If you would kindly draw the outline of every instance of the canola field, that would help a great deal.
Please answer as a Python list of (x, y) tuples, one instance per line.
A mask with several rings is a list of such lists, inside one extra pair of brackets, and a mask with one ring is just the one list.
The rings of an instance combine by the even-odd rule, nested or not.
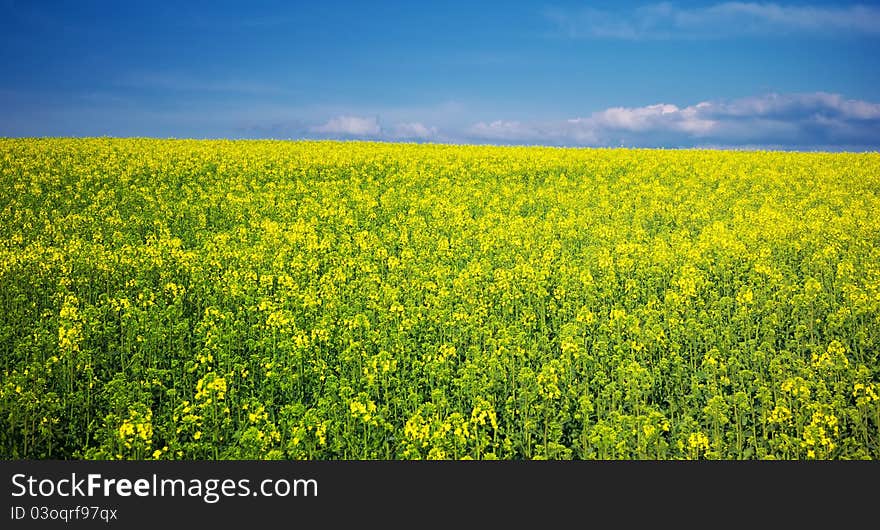
[(0, 139), (0, 458), (17, 459), (876, 459), (880, 456), (880, 153), (852, 154), (464, 146), (349, 142), (108, 139)]

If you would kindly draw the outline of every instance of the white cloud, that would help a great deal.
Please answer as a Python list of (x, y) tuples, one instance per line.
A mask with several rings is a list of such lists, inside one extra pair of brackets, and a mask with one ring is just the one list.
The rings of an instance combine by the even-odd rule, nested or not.
[(880, 36), (880, 8), (855, 4), (846, 6), (832, 5), (782, 5), (775, 3), (727, 2), (701, 7), (680, 7), (668, 2), (660, 2), (625, 11), (602, 10), (591, 8), (577, 10), (565, 9), (551, 9), (544, 14), (564, 34), (572, 38), (613, 39), (628, 39), (717, 38), (744, 35), (780, 35), (798, 33), (825, 35), (837, 34), (846, 35), (854, 33)]
[(861, 120), (880, 119), (880, 104), (858, 100), (844, 99), (841, 95), (822, 92), (801, 94), (772, 94), (756, 97), (744, 98), (727, 103), (707, 104), (703, 112), (735, 117), (740, 116), (758, 116), (774, 118), (784, 118), (788, 116), (801, 116), (806, 113), (811, 113), (819, 115), (828, 115), (846, 119)]
[(354, 136), (362, 137), (371, 136), (377, 136), (381, 133), (381, 129), (376, 118), (365, 118), (361, 117), (344, 115), (332, 118), (322, 125), (316, 126), (311, 129), (314, 133), (329, 135)]
[(549, 136), (548, 132), (542, 132), (532, 126), (526, 125), (517, 121), (511, 121), (498, 120), (490, 122), (479, 122), (470, 127), (468, 131), (471, 134), (478, 137), (508, 141), (512, 142), (527, 141), (531, 139), (545, 137)]
[(515, 121), (496, 120), (489, 122), (478, 122), (465, 130), (464, 134), (468, 139), (498, 141), (503, 143), (520, 144), (575, 144), (584, 145), (595, 144), (599, 142), (590, 120), (581, 118), (575, 118), (562, 121), (536, 123), (532, 124)]
[(554, 145), (616, 145), (621, 143), (636, 146), (691, 146), (701, 144), (748, 145), (785, 145), (793, 147), (806, 147), (814, 145), (860, 145), (877, 147), (880, 143), (880, 104), (844, 98), (840, 95), (819, 92), (804, 94), (772, 94), (729, 101), (706, 101), (684, 107), (663, 103), (637, 107), (615, 107), (595, 112), (588, 116), (536, 124), (502, 120), (476, 123), (465, 131), (475, 141), (496, 141), (506, 143), (540, 143)]
[(324, 137), (355, 137), (363, 139), (382, 140), (427, 140), (440, 138), (437, 128), (417, 121), (401, 121), (387, 127), (382, 125), (377, 117), (363, 117), (345, 114), (337, 116), (320, 125), (309, 127), (306, 132)]
[(615, 107), (593, 114), (591, 121), (597, 128), (612, 129), (637, 132), (648, 131), (663, 128), (695, 134), (707, 133), (716, 124), (711, 120), (701, 117), (701, 112), (708, 105), (704, 103), (682, 109), (670, 104), (658, 104), (635, 108)]
[(396, 139), (413, 139), (426, 140), (437, 136), (437, 129), (434, 127), (429, 127), (419, 122), (405, 122), (395, 124), (387, 134), (390, 137)]

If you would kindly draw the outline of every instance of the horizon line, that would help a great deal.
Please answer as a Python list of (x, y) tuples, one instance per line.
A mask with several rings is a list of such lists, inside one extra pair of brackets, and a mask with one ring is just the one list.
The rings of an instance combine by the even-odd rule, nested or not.
[(251, 137), (211, 136), (116, 136), (110, 135), (88, 136), (44, 135), (42, 136), (0, 136), (0, 141), (13, 140), (147, 140), (164, 141), (200, 141), (261, 142), (322, 143), (348, 143), (455, 147), (529, 148), (571, 150), (619, 150), (642, 151), (708, 151), (750, 153), (793, 153), (816, 154), (880, 154), (880, 148), (859, 150), (842, 147), (838, 149), (821, 146), (814, 149), (804, 147), (760, 146), (670, 146), (580, 145), (525, 143), (453, 142), (435, 141), (340, 138), (276, 137), (255, 138)]

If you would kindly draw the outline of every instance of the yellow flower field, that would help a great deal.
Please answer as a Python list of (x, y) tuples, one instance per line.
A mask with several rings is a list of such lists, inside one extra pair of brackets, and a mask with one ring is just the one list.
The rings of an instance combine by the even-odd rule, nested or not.
[(0, 458), (201, 459), (823, 459), (880, 459), (880, 154), (859, 154), (498, 147), (345, 142), (109, 139), (0, 139), (0, 350)]

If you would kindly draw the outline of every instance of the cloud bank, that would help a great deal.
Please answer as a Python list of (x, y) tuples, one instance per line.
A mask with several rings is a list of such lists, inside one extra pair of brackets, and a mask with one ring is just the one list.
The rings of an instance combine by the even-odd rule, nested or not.
[(861, 35), (880, 37), (880, 7), (860, 5), (783, 5), (775, 3), (727, 2), (701, 7), (680, 7), (668, 1), (646, 5), (625, 11), (602, 10), (593, 8), (573, 9), (548, 9), (544, 14), (560, 33), (571, 38), (642, 40), (655, 39), (710, 39), (760, 35), (769, 36), (781, 36), (797, 34), (836, 36)]
[(818, 146), (862, 147), (876, 149), (880, 144), (880, 104), (844, 98), (837, 94), (819, 92), (804, 94), (771, 94), (728, 101), (707, 101), (684, 107), (663, 103), (637, 107), (614, 107), (595, 112), (585, 117), (539, 123), (500, 120), (475, 123), (464, 132), (470, 140), (504, 143), (525, 143), (559, 145), (618, 145), (656, 147), (687, 147), (704, 145), (731, 146), (773, 145), (778, 147), (803, 148)]
[(381, 129), (376, 118), (365, 118), (354, 116), (339, 116), (333, 118), (321, 125), (312, 127), (312, 132), (320, 134), (357, 137), (370, 136), (375, 136), (379, 134)]
[[(709, 100), (682, 106), (665, 102), (632, 107), (616, 106), (565, 119), (538, 121), (521, 120), (500, 116), (496, 119), (468, 122), (465, 116), (461, 121), (438, 127), (417, 119), (406, 119), (404, 114), (387, 114), (401, 119), (384, 123), (379, 115), (371, 117), (355, 114), (337, 115), (317, 125), (305, 123), (285, 131), (289, 137), (454, 143), (476, 143), (575, 146), (684, 147), (717, 147), (750, 148), (771, 147), (775, 149), (880, 150), (880, 103), (846, 98), (839, 94), (815, 92), (811, 93), (781, 94), (774, 93), (731, 100)], [(267, 135), (275, 137), (278, 130), (267, 130)]]
[(523, 119), (512, 112), (460, 105), (454, 113), (439, 113), (428, 107), (407, 107), (363, 110), (313, 109), (276, 105), (262, 106), (244, 105), (236, 109), (220, 108), (213, 104), (187, 109), (142, 109), (125, 99), (117, 101), (98, 94), (89, 94), (73, 104), (65, 100), (47, 102), (37, 94), (0, 90), (0, 136), (139, 136), (213, 138), (342, 139), (419, 142), (580, 146), (761, 148), (807, 150), (880, 151), (880, 104), (827, 92), (767, 94), (730, 100), (709, 100), (686, 104), (656, 101), (640, 106), (616, 106), (556, 119)]
[(350, 115), (341, 115), (330, 119), (325, 123), (307, 128), (308, 132), (320, 137), (344, 139), (348, 138), (386, 140), (428, 140), (437, 139), (438, 131), (436, 127), (429, 127), (420, 122), (400, 122), (387, 126), (381, 125), (377, 117), (362, 117)]
[(397, 123), (386, 133), (392, 138), (403, 139), (413, 139), (428, 140), (437, 137), (438, 131), (436, 127), (429, 127), (419, 122)]
[(399, 141), (579, 146), (678, 147), (713, 147), (795, 149), (877, 150), (880, 146), (880, 103), (846, 98), (839, 94), (816, 92), (795, 94), (768, 94), (737, 99), (704, 101), (684, 106), (662, 102), (636, 107), (612, 107), (565, 119), (541, 121), (526, 121), (505, 118), (450, 124), (442, 128), (417, 120), (398, 120), (385, 125), (379, 116), (370, 117), (354, 114), (337, 115), (318, 125), (303, 124), (298, 131), (289, 131), (289, 137), (297, 137)]

